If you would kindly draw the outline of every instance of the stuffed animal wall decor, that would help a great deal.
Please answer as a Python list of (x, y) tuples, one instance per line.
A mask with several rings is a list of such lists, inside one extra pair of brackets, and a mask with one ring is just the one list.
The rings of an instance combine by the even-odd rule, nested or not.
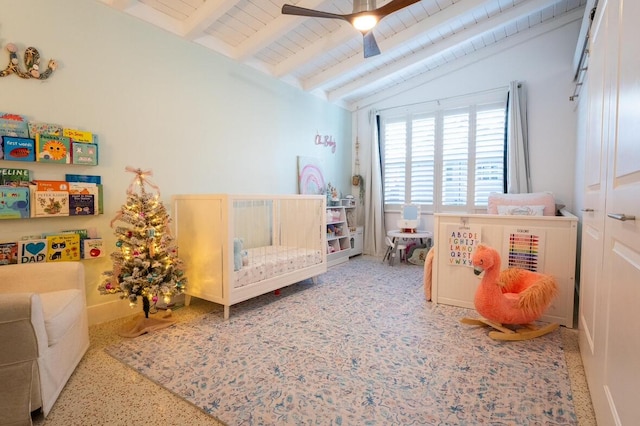
[(498, 251), (486, 245), (479, 244), (472, 255), (475, 275), (485, 272), (475, 295), (474, 302), (475, 308), (483, 318), (478, 319), (462, 318), (463, 323), (473, 325), (490, 326), (497, 330), (489, 333), (490, 338), (500, 340), (525, 340), (544, 335), (558, 328), (559, 324), (553, 323), (539, 329), (532, 323), (540, 318), (548, 308), (558, 291), (557, 284), (552, 276), (517, 268), (510, 268), (501, 272), (501, 260)]

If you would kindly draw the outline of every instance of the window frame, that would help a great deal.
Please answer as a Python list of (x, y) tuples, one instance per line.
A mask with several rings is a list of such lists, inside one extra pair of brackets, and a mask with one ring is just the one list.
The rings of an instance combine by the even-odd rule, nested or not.
[[(441, 101), (425, 103), (407, 107), (394, 108), (380, 112), (380, 150), (383, 190), (384, 212), (395, 212), (400, 211), (403, 205), (409, 203), (419, 204), (423, 212), (476, 212), (486, 211), (487, 204), (476, 204), (476, 160), (477, 156), (476, 147), (478, 143), (477, 124), (477, 115), (479, 111), (499, 109), (504, 112), (504, 121), (506, 125), (507, 97), (507, 91), (503, 89)], [(469, 120), (467, 154), (467, 176), (466, 203), (461, 205), (443, 205), (443, 120), (445, 115), (454, 113), (456, 111), (470, 111)], [(413, 120), (417, 117), (433, 117), (435, 121), (433, 156), (433, 189), (432, 204), (412, 200), (410, 183), (412, 167), (411, 157), (413, 136), (412, 132)], [(396, 123), (404, 121), (406, 136), (405, 141), (404, 200), (397, 202), (387, 203), (386, 188), (385, 189), (386, 146), (385, 127), (391, 122)], [(501, 188), (504, 177), (504, 145), (501, 160), (503, 178), (500, 184)]]

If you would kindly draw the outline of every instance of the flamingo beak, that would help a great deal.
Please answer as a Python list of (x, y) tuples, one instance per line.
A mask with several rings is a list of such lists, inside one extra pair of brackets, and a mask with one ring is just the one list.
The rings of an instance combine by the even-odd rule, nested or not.
[(474, 269), (474, 274), (477, 276), (481, 274), (484, 270), (483, 268), (479, 266), (475, 266)]

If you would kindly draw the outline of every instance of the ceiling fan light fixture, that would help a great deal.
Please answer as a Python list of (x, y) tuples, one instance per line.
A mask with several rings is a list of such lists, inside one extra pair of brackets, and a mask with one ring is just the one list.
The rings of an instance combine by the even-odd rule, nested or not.
[(365, 14), (356, 17), (353, 19), (352, 24), (356, 29), (362, 32), (366, 32), (372, 29), (377, 23), (377, 17), (374, 15), (369, 15)]

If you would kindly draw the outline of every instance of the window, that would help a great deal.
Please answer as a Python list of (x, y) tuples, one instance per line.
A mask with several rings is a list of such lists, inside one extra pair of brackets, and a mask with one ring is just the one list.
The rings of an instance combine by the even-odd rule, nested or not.
[(382, 164), (385, 208), (397, 208), (407, 203), (414, 203), (438, 211), (470, 210), (486, 207), (489, 192), (503, 192), (505, 107), (506, 103), (502, 101), (471, 104), (461, 107), (442, 108), (428, 112), (413, 111), (396, 114), (392, 112), (382, 115), (381, 132)]

